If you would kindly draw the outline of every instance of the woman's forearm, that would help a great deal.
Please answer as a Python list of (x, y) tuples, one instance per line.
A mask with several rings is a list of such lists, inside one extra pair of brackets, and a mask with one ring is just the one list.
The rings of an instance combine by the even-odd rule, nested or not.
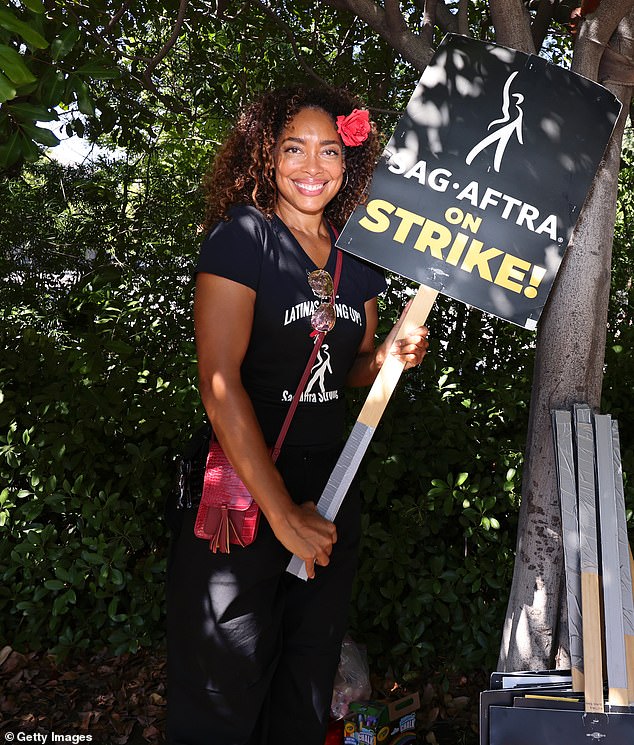
[(346, 385), (350, 387), (363, 387), (372, 385), (385, 359), (385, 351), (380, 347), (370, 352), (363, 352), (358, 354), (346, 378)]
[(270, 523), (279, 522), (292, 506), (292, 501), (279, 473), (273, 464), (270, 451), (265, 441), (254, 411), (250, 398), (240, 383), (228, 384), (219, 381), (206, 383), (201, 380), (200, 391), (202, 400), (216, 436), (228, 459)]

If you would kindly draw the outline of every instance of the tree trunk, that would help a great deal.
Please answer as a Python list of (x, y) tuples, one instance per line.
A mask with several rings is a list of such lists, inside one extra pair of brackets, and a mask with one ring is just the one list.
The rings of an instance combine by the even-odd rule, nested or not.
[(529, 54), (535, 54), (535, 49), (530, 26), (530, 17), (525, 3), (520, 0), (490, 0), (489, 4), (491, 17), (495, 30), (495, 39), (496, 43), (513, 48)]
[[(539, 325), (524, 469), (515, 568), (503, 634), (499, 663), (499, 670), (539, 669), (568, 666), (568, 640), (561, 637), (559, 620), (562, 600), (562, 542), (550, 411), (554, 408), (569, 408), (574, 402), (585, 402), (597, 410), (600, 402), (605, 346), (612, 246), (622, 137), (632, 93), (631, 87), (610, 83), (606, 86), (622, 100), (623, 110), (578, 222), (550, 298)], [(597, 39), (588, 45), (579, 44), (575, 54), (593, 56)], [(576, 60), (577, 69), (588, 69), (582, 60)]]

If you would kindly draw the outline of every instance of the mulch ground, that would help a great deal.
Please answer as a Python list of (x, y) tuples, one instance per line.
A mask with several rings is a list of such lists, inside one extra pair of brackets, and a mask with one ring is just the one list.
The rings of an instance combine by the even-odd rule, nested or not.
[[(7, 646), (0, 650), (0, 742), (30, 742), (51, 743), (53, 738), (44, 739), (44, 735), (55, 732), (55, 742), (89, 742), (100, 745), (163, 745), (166, 705), (166, 666), (164, 653), (143, 652), (115, 657), (105, 655), (81, 656), (60, 661), (45, 653), (20, 654)], [(431, 681), (416, 686), (421, 696), (421, 708), (417, 716), (419, 742), (431, 745), (474, 745), (477, 741), (477, 717), (478, 695), (482, 683), (460, 678), (450, 685), (450, 692), (444, 692)], [(379, 692), (387, 686), (383, 681), (377, 688)], [(403, 693), (393, 687), (392, 695)]]

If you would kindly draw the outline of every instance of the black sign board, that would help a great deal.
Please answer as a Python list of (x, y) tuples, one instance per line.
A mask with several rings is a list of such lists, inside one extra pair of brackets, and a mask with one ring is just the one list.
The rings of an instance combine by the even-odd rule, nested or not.
[(616, 97), (602, 86), (534, 55), (457, 35), (447, 35), (425, 71), (376, 168), (367, 202), (355, 210), (338, 239), (339, 247), (458, 300), (529, 329), (535, 329), (585, 199), (622, 106)]

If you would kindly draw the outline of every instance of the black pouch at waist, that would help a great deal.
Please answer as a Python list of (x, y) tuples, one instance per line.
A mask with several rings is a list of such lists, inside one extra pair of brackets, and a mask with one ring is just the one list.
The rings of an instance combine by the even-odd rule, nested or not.
[(203, 484), (205, 467), (212, 433), (211, 425), (207, 422), (195, 431), (186, 447), (176, 463), (176, 478), (171, 501), (176, 509), (190, 509), (198, 506), (201, 497)]

